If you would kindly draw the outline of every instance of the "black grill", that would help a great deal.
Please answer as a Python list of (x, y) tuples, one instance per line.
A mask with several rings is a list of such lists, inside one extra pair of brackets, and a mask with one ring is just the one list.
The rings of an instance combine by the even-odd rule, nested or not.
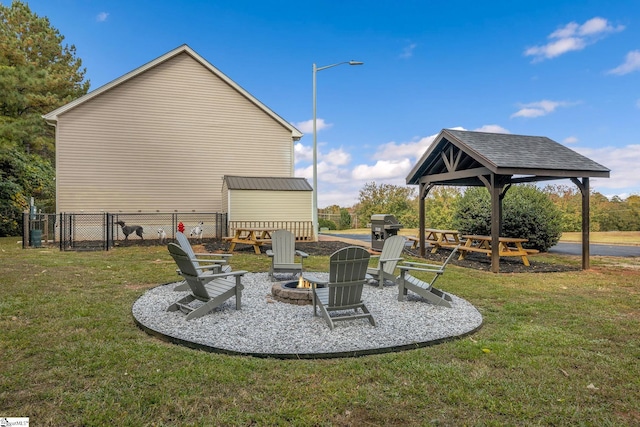
[(375, 214), (371, 216), (371, 248), (377, 251), (381, 251), (384, 245), (384, 240), (387, 238), (398, 234), (399, 229), (403, 228), (403, 225), (398, 222), (394, 215), (388, 214)]

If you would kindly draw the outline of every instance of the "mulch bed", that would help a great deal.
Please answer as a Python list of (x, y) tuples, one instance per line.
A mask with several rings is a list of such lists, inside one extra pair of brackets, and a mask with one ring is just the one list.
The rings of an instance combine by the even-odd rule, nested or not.
[[(579, 271), (580, 267), (560, 264), (552, 264), (544, 262), (535, 261), (533, 257), (529, 257), (530, 267), (525, 266), (519, 257), (501, 258), (500, 267), (500, 273), (539, 272), (550, 272)], [(318, 242), (296, 242), (296, 248), (313, 256), (327, 256), (344, 247), (353, 245), (349, 243), (340, 241), (320, 241)], [(481, 254), (471, 253), (466, 256), (464, 260), (458, 260), (456, 256), (451, 262), (452, 264), (476, 270), (491, 271), (491, 258)], [(229, 243), (217, 240), (204, 241), (204, 247), (210, 252), (224, 252), (228, 250)], [(424, 259), (426, 262), (443, 263), (451, 252), (445, 249), (441, 249), (433, 255), (428, 250)], [(254, 253), (253, 246), (240, 245), (236, 247), (235, 252), (250, 254)], [(404, 253), (416, 258), (421, 258), (417, 251), (406, 248)], [(266, 244), (262, 246), (262, 252), (272, 248)]]

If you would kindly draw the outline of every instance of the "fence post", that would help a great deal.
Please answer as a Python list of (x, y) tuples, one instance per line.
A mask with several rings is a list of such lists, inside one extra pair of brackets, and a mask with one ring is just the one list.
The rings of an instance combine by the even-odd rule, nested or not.
[(174, 242), (176, 238), (177, 223), (178, 225), (177, 217), (177, 213), (174, 212), (172, 215), (172, 226), (171, 237)]
[(103, 213), (103, 234), (104, 244), (103, 249), (106, 251), (110, 250), (109, 249), (109, 228), (108, 217), (108, 213), (104, 212), (106, 213)]

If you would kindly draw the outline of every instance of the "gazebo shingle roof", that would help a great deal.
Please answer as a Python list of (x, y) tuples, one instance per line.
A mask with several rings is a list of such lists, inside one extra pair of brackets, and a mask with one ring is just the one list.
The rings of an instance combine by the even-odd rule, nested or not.
[[(487, 171), (499, 175), (529, 175), (529, 178), (519, 178), (518, 182), (536, 181), (545, 179), (575, 177), (609, 177), (609, 169), (586, 157), (546, 137), (477, 132), (443, 129), (411, 171), (407, 177), (407, 184), (416, 184), (424, 177), (430, 175), (444, 177), (448, 174), (452, 185), (483, 185), (472, 176), (461, 177), (461, 171), (487, 169)], [(443, 159), (448, 157), (449, 163)], [(444, 183), (436, 179), (436, 183)], [(455, 168), (450, 168), (455, 163)], [(452, 172), (458, 172), (457, 176)]]

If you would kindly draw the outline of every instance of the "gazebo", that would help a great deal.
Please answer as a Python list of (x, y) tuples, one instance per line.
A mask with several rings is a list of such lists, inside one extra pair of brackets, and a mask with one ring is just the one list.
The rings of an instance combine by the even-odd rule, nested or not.
[(462, 186), (484, 186), (489, 190), (491, 197), (491, 271), (499, 273), (499, 239), (502, 226), (502, 201), (509, 188), (514, 184), (563, 179), (570, 179), (579, 189), (582, 195), (582, 269), (589, 269), (589, 181), (589, 177), (608, 178), (611, 170), (546, 137), (490, 133), (443, 129), (410, 172), (406, 179), (406, 184), (419, 186), (419, 223), (420, 255), (425, 256), (425, 199), (431, 189), (437, 185)]

